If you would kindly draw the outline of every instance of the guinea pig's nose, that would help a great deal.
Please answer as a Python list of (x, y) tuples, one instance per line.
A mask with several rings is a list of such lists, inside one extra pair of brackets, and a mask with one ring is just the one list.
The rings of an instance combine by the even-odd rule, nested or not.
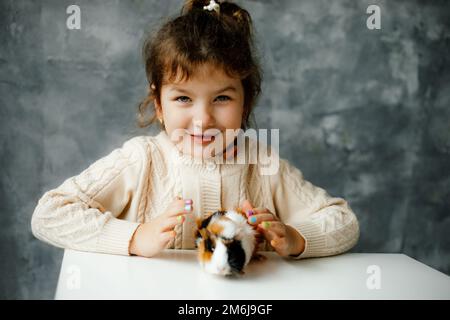
[(234, 273), (227, 267), (223, 267), (222, 269), (221, 267), (220, 274), (226, 276), (231, 275)]
[(226, 268), (224, 267), (218, 267), (218, 272), (221, 274), (225, 274), (226, 272)]

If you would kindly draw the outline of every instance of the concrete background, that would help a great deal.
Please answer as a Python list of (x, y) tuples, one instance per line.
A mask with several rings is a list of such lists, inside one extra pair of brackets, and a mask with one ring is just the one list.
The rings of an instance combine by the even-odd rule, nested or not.
[[(250, 12), (254, 20), (265, 73), (264, 92), (256, 111), (258, 128), (280, 128), (281, 155), (301, 169), (308, 180), (349, 201), (360, 221), (362, 238), (352, 252), (401, 252), (450, 275), (450, 88), (450, 4), (446, 1), (374, 1), (263, 0), (259, 1), (240, 1)], [(63, 251), (40, 242), (31, 235), (30, 218), (38, 200), (44, 192), (58, 185), (136, 134), (154, 134), (152, 130), (138, 130), (135, 123), (138, 102), (146, 93), (146, 84), (140, 49), (145, 32), (167, 15), (178, 13), (182, 1), (61, 1), (1, 0), (0, 5), (0, 164), (2, 169), (0, 189), (0, 299), (53, 298)], [(81, 30), (68, 30), (66, 9), (71, 3), (81, 6)], [(372, 3), (381, 7), (381, 30), (368, 30), (366, 9)]]

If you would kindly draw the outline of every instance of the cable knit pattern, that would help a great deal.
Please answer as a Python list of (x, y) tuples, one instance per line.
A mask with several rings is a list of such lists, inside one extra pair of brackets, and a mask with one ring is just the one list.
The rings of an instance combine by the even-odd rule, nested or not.
[[(288, 160), (280, 159), (280, 164), (279, 175), (271, 176), (271, 188), (276, 209), (281, 220), (295, 228), (299, 231), (306, 240), (305, 250), (298, 258), (327, 256), (341, 253), (350, 249), (357, 243), (359, 236), (359, 225), (355, 215), (346, 201), (341, 198), (331, 197), (324, 189), (315, 186), (308, 181), (304, 179), (303, 174), (300, 170), (291, 165)], [(289, 212), (296, 211), (296, 215), (295, 219)]]
[[(279, 169), (274, 175), (262, 175), (260, 164), (242, 164), (222, 163), (218, 157), (201, 163), (180, 153), (164, 131), (156, 136), (141, 136), (130, 139), (119, 148), (94, 163), (81, 173), (64, 181), (60, 186), (44, 193), (34, 211), (31, 222), (33, 234), (39, 239), (58, 247), (87, 251), (127, 255), (130, 240), (139, 223), (145, 223), (162, 214), (177, 195), (193, 197), (196, 214), (203, 215), (220, 208), (231, 209), (247, 198), (257, 207), (267, 207), (283, 222), (295, 228), (306, 239), (305, 250), (297, 259), (338, 254), (346, 251), (355, 245), (359, 237), (359, 226), (355, 215), (346, 201), (341, 198), (331, 197), (324, 189), (317, 187), (305, 180), (301, 171), (290, 164), (287, 160), (279, 159)], [(195, 245), (193, 234), (195, 222), (186, 220), (183, 226), (179, 225), (175, 228), (177, 235), (170, 248), (194, 249)], [(252, 153), (259, 142), (250, 139), (250, 145), (240, 152)], [(265, 241), (259, 248), (263, 250), (273, 250)]]
[[(157, 167), (157, 163), (152, 163), (152, 154), (156, 154), (156, 150), (155, 145), (147, 142), (144, 137), (136, 137), (136, 139), (140, 145), (144, 148), (145, 155), (143, 163), (143, 176), (147, 181), (143, 185), (143, 193), (142, 199), (139, 203), (137, 216), (137, 220), (140, 224), (146, 220), (145, 213), (149, 203), (148, 199), (149, 189), (151, 187), (151, 183), (152, 179), (151, 178), (152, 174), (148, 173), (153, 169), (151, 168)], [(160, 170), (161, 173), (164, 170)]]
[[(125, 207), (127, 198), (120, 194), (119, 198), (125, 201), (112, 201), (109, 205), (95, 199), (103, 199), (102, 191), (113, 189), (131, 174), (136, 174), (136, 170), (126, 170), (130, 168), (140, 168), (142, 159), (141, 151), (136, 143), (136, 139), (131, 139), (121, 148), (115, 150), (110, 154), (91, 165), (79, 175), (68, 179), (58, 188), (46, 192), (39, 201), (32, 218), (32, 231), (37, 238), (59, 247), (77, 249), (87, 251), (123, 254), (127, 252), (127, 242), (138, 223), (130, 223), (120, 220), (109, 210), (118, 207)], [(135, 189), (134, 182), (130, 181)], [(123, 187), (116, 190), (124, 190)]]

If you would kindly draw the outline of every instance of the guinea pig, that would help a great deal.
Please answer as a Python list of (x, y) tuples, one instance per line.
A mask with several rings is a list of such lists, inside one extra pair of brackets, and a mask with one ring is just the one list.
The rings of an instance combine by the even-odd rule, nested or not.
[(228, 276), (239, 274), (244, 274), (244, 268), (255, 253), (257, 244), (256, 231), (252, 226), (247, 223), (247, 218), (243, 212), (238, 209), (234, 210), (220, 210), (213, 213), (203, 219), (197, 219), (197, 229), (195, 233), (196, 246), (198, 251), (198, 259), (203, 269), (209, 273)]

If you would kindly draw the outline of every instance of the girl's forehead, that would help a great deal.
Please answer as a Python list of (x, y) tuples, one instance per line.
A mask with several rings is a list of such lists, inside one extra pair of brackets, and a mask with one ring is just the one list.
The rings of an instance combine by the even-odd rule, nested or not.
[(190, 79), (186, 81), (179, 83), (168, 83), (163, 86), (162, 90), (167, 93), (171, 93), (172, 92), (176, 93), (195, 94), (218, 94), (222, 92), (233, 92), (239, 95), (239, 94), (243, 93), (243, 89), (241, 81), (238, 79), (234, 81), (223, 81), (219, 79), (211, 77), (210, 78), (194, 79)]
[(180, 66), (174, 74), (167, 73), (166, 77), (164, 77), (163, 85), (171, 84), (172, 85), (185, 85), (190, 82), (190, 83), (199, 82), (211, 82), (212, 78), (216, 81), (225, 82), (233, 82), (240, 81), (240, 77), (229, 75), (222, 66), (210, 63), (205, 63), (189, 70), (189, 74), (184, 70)]

